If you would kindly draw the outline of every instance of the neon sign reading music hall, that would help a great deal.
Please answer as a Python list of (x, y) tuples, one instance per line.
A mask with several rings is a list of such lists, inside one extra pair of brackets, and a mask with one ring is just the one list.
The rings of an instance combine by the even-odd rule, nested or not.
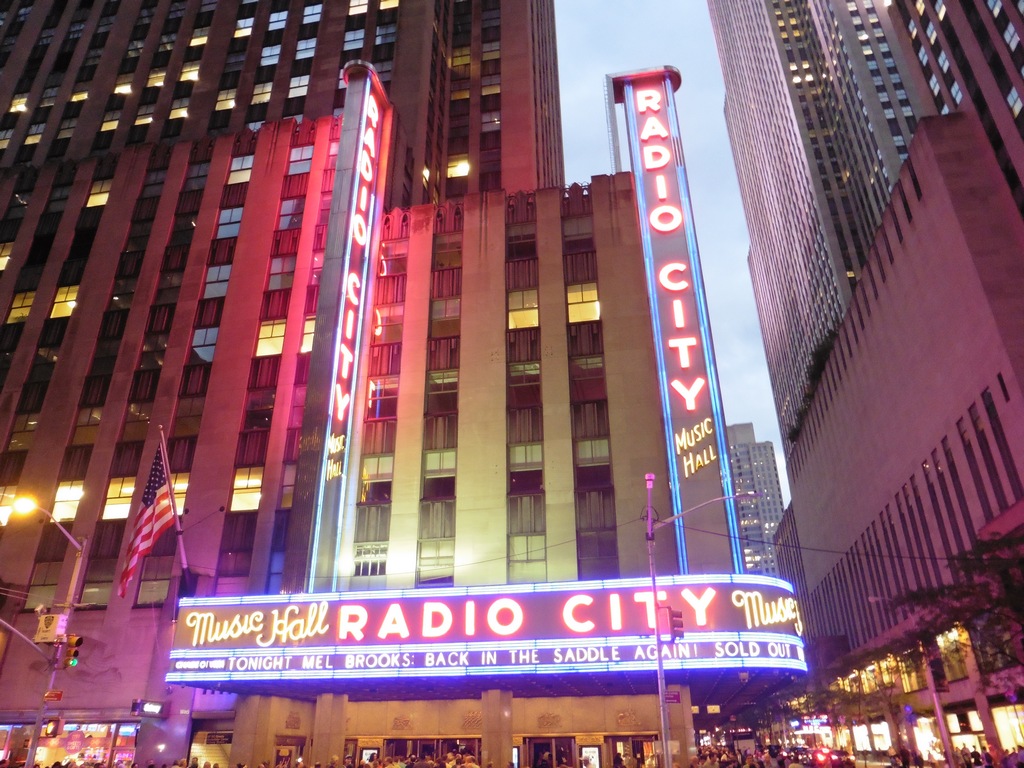
[[(730, 566), (738, 572), (744, 568), (735, 513), (731, 501), (708, 503), (733, 493), (726, 452), (727, 442), (695, 231), (690, 206), (673, 93), (680, 81), (678, 71), (670, 67), (611, 76), (617, 102), (623, 104), (636, 192), (662, 405), (673, 509), (672, 514), (681, 515), (685, 508), (703, 508), (677, 525), (683, 572), (718, 571)], [(688, 529), (710, 533), (696, 541)]]
[(461, 676), (553, 672), (602, 672), (655, 669), (659, 652), (666, 669), (741, 667), (805, 670), (802, 616), (790, 585), (775, 578), (747, 575), (666, 576), (659, 580), (658, 603), (683, 612), (688, 631), (683, 642), (654, 644), (655, 608), (648, 579), (341, 593), (255, 598), (201, 598), (181, 600), (167, 682), (311, 678), (334, 679), (374, 676)]

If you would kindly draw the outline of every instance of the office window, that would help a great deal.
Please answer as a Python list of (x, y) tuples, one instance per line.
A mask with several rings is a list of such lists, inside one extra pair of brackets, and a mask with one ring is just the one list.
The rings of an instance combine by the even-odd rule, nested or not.
[(287, 11), (271, 12), (267, 30), (277, 30), (285, 28), (287, 20)]
[(6, 322), (13, 323), (24, 322), (28, 316), (35, 297), (35, 291), (25, 291), (14, 294)]
[(271, 259), (267, 290), (278, 290), (291, 287), (292, 286), (296, 262), (296, 256), (284, 256), (280, 257), (275, 257)]
[(226, 89), (218, 92), (217, 100), (214, 109), (217, 111), (231, 109), (235, 106), (236, 89)]
[(289, 198), (281, 201), (278, 225), (278, 229), (283, 230), (301, 228), (302, 224), (305, 200), (304, 196), (295, 198)]
[(106, 500), (101, 518), (105, 520), (126, 519), (130, 516), (132, 499), (135, 489), (136, 477), (112, 477), (108, 484)]
[(79, 285), (69, 286), (59, 287), (56, 292), (53, 305), (51, 309), (50, 318), (66, 317), (70, 316), (76, 304)]
[(281, 50), (281, 45), (264, 46), (261, 51), (260, 66), (267, 66), (276, 65), (279, 61)]
[(369, 380), (367, 419), (382, 419), (395, 418), (397, 414), (398, 376), (385, 376)]
[(365, 29), (358, 29), (346, 31), (343, 46), (343, 50), (347, 51), (358, 50), (362, 49), (365, 37)]
[(13, 242), (6, 242), (4, 243), (0, 243), (0, 274), (7, 268), (13, 249)]
[(315, 37), (311, 38), (304, 38), (298, 40), (294, 58), (297, 60), (312, 58), (315, 52), (317, 41)]
[(282, 353), (286, 322), (285, 320), (272, 320), (261, 323), (259, 331), (259, 335), (257, 343), (256, 354), (257, 357), (272, 355), (277, 355)]
[(112, 179), (103, 179), (93, 182), (89, 196), (86, 202), (86, 207), (96, 207), (105, 205), (107, 203), (112, 183)]
[(207, 269), (206, 281), (202, 298), (207, 299), (225, 296), (231, 273), (231, 264), (226, 265), (212, 266)]
[(600, 320), (600, 304), (598, 299), (597, 286), (594, 282), (571, 285), (566, 287), (568, 309), (568, 322), (573, 323)]
[(230, 505), (230, 512), (258, 510), (262, 487), (263, 471), (261, 467), (236, 468)]
[(215, 327), (208, 328), (198, 328), (193, 332), (192, 347), (193, 355), (201, 361), (209, 362), (213, 360), (219, 329)]
[(307, 95), (310, 77), (309, 75), (302, 75), (291, 78), (289, 84), (288, 98), (294, 98)]
[(266, 83), (259, 83), (255, 84), (250, 102), (251, 105), (260, 104), (268, 102), (271, 99), (272, 85), (271, 81)]
[(240, 223), (243, 211), (242, 207), (221, 209), (218, 220), (218, 227), (216, 236), (218, 239), (236, 237), (238, 236), (240, 229)]
[(508, 296), (508, 329), (535, 327), (539, 326), (539, 314), (538, 291), (534, 289), (519, 291), (509, 291)]
[(254, 22), (254, 18), (242, 18), (237, 20), (234, 35), (235, 38), (247, 37), (251, 35)]
[(315, 4), (305, 6), (303, 10), (303, 15), (302, 24), (314, 23), (320, 21), (322, 13), (322, 3), (317, 3)]
[[(288, 174), (291, 175), (310, 172), (311, 167), (311, 162), (313, 155), (314, 145), (305, 145), (291, 149), (289, 157), (289, 163)], [(307, 81), (309, 76), (305, 76)]]
[(251, 170), (253, 166), (254, 155), (245, 155), (232, 158), (227, 180), (227, 184), (234, 184), (248, 182), (251, 177)]

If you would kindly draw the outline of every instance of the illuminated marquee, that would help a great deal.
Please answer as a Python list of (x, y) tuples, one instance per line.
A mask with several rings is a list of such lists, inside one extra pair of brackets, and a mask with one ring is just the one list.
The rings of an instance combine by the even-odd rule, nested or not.
[(653, 670), (660, 651), (666, 670), (733, 667), (805, 669), (802, 615), (788, 583), (755, 575), (672, 576), (659, 581), (658, 603), (683, 612), (688, 630), (683, 642), (654, 644), (653, 633), (655, 611), (648, 579), (440, 589), (419, 589), (253, 598), (201, 598), (181, 600), (167, 682), (217, 681), (303, 678), (338, 679), (374, 676), (452, 676)]
[[(624, 106), (631, 160), (636, 189), (668, 454), (673, 511), (676, 515), (733, 492), (727, 456), (727, 442), (695, 232), (690, 207), (673, 93), (679, 82), (679, 71), (666, 68), (613, 76), (616, 100)], [(733, 502), (725, 501), (703, 508), (677, 525), (683, 572), (718, 571), (730, 566), (738, 572), (744, 568)], [(711, 532), (696, 543), (686, 529)]]

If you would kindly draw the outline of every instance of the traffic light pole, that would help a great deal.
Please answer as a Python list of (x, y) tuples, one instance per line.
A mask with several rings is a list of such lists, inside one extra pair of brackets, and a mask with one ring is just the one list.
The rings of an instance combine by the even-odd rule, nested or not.
[[(43, 695), (41, 704), (37, 712), (24, 768), (34, 768), (42, 727), (47, 715), (48, 705), (46, 693), (54, 688), (57, 671), (61, 666), (66, 644), (64, 638), (54, 645), (54, 654), (49, 664), (50, 674), (46, 690)], [(86, 549), (88, 545), (88, 538), (74, 539), (60, 523), (55, 520), (53, 521), (76, 548), (75, 562), (64, 605), (68, 618), (67, 623), (70, 627), (71, 616), (79, 598), (79, 583), (82, 577), (86, 558)]]
[[(672, 764), (670, 724), (669, 713), (666, 700), (666, 689), (664, 665), (662, 655), (659, 612), (662, 607), (659, 603), (655, 554), (655, 530), (660, 528), (700, 508), (716, 502), (740, 498), (752, 498), (761, 496), (759, 492), (748, 492), (717, 497), (706, 500), (677, 514), (662, 520), (655, 520), (655, 511), (652, 506), (652, 491), (655, 478), (655, 474), (649, 473), (645, 475), (647, 501), (643, 518), (646, 523), (646, 539), (650, 573), (652, 608), (654, 615), (654, 643), (657, 667), (658, 705), (660, 720), (660, 738), (662, 746), (662, 757), (661, 768), (671, 768)], [(683, 634), (682, 615), (666, 605), (667, 616), (666, 625), (673, 639), (681, 639)]]
[(656, 572), (654, 530), (654, 512), (651, 502), (652, 489), (655, 475), (647, 474), (645, 478), (647, 492), (646, 519), (646, 538), (651, 580), (652, 606), (654, 614), (654, 641), (657, 669), (658, 704), (660, 720), (660, 737), (662, 753), (661, 768), (669, 768), (671, 761), (669, 741), (670, 737), (670, 725), (666, 701), (666, 687), (663, 661), (661, 651), (661, 645), (658, 592)]

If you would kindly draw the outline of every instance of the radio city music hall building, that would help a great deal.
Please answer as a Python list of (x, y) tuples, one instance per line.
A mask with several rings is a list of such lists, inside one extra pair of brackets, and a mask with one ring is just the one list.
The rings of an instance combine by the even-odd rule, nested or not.
[[(650, 755), (659, 730), (654, 600), (647, 557), (644, 474), (655, 473), (652, 502), (663, 518), (694, 510), (656, 535), (659, 605), (681, 612), (688, 631), (681, 641), (660, 646), (673, 753), (692, 750), (695, 733), (805, 666), (801, 616), (789, 584), (743, 571), (728, 472), (725, 431), (673, 99), (679, 73), (657, 69), (616, 77), (616, 96), (624, 105), (635, 171), (564, 188), (475, 192), (449, 202), (382, 210), (393, 171), (395, 116), (373, 68), (356, 61), (346, 67), (347, 96), (342, 116), (271, 122), (219, 136), (127, 147), (121, 152), (4, 176), (0, 196), (21, 206), (18, 231), (1, 281), (7, 441), (0, 463), (5, 498), (31, 492), (89, 544), (82, 599), (72, 630), (86, 638), (80, 667), (58, 674), (63, 734), (41, 740), (37, 759), (171, 760), (187, 753), (210, 762), (327, 761), (334, 755), (475, 753), (482, 763), (534, 765), (543, 752), (607, 766), (616, 752)], [(128, 544), (125, 528), (137, 505), (159, 425), (164, 426), (190, 569), (199, 577), (195, 596), (178, 599), (174, 536), (164, 537), (123, 600), (113, 590)], [(35, 604), (56, 602), (70, 578), (73, 557), (55, 528), (10, 518), (0, 538), (1, 577), (27, 597), (4, 605), (4, 619), (31, 636)], [(46, 674), (30, 648), (8, 635), (1, 673), (0, 728), (7, 756), (21, 755), (44, 691)], [(32, 257), (45, 222), (48, 258)]]

